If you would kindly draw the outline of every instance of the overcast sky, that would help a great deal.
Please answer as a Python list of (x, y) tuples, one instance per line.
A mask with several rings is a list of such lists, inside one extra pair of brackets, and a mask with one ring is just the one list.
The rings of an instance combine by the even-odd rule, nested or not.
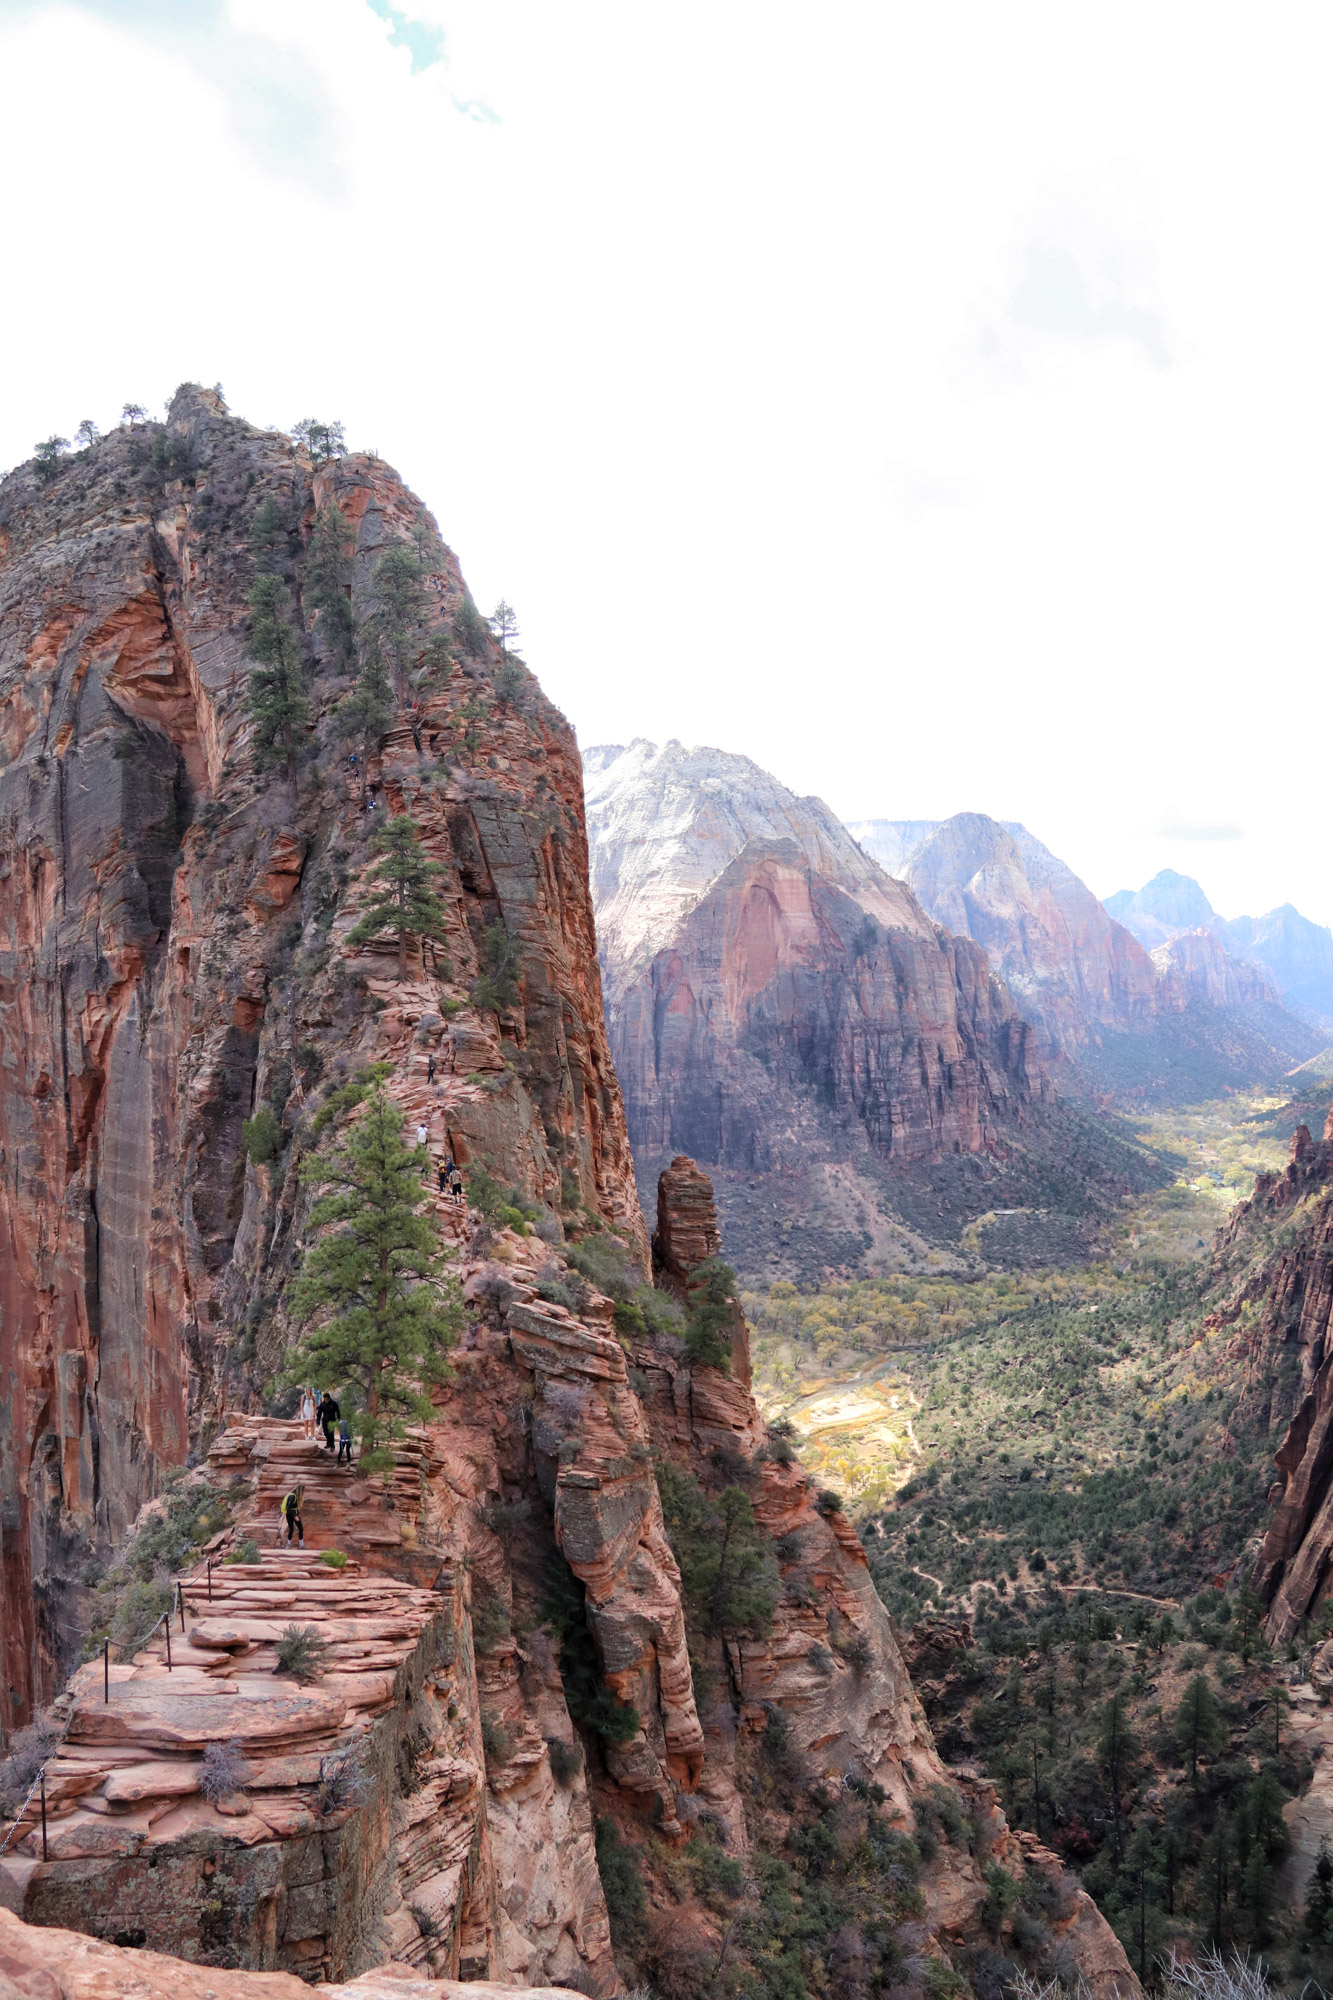
[(1326, 5), (1120, 4), (577, 0), (0, 0), (0, 134), (6, 201), (0, 466), (88, 416), (107, 426), (127, 399), (159, 407), (179, 380), (221, 381), (233, 409), (262, 424), (332, 416), (395, 464), (434, 510), (484, 609), (503, 593), (519, 611), (525, 655), (586, 743), (675, 736), (743, 752), (846, 816), (933, 817), (971, 808), (1022, 820), (1104, 895), (1169, 865), (1196, 876), (1227, 916), (1286, 901), (1333, 921), (1329, 830), (1331, 409), (1329, 15)]

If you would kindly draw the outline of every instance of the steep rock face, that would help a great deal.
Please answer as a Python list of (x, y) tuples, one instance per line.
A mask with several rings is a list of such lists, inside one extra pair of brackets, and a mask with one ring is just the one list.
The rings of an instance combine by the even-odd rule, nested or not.
[(1264, 967), (1269, 972), (1287, 1003), (1308, 1013), (1318, 1027), (1326, 1031), (1333, 1027), (1333, 934), (1328, 927), (1313, 923), (1287, 903), (1259, 918), (1241, 917), (1225, 922), (1225, 940), (1233, 952)]
[(1231, 954), (1211, 929), (1191, 929), (1176, 933), (1166, 942), (1154, 948), (1151, 959), (1165, 988), (1182, 1008), (1192, 1003), (1220, 1009), (1279, 1006), (1281, 997), (1271, 976), (1258, 964), (1243, 962)]
[(1046, 1080), (1032, 1057), (1031, 1036), (975, 946), (923, 926), (884, 928), (842, 885), (815, 871), (795, 842), (752, 843), (727, 867), (642, 975), (612, 995), (611, 1039), (636, 1144), (649, 1156), (681, 1149), (722, 1165), (766, 1170), (808, 1155), (816, 1122), (845, 1146), (868, 1148), (897, 1163), (979, 1151), (992, 1141), (997, 1122), (1046, 1092)]
[[(1125, 892), (1101, 905), (1073, 872), (1018, 823), (1001, 824), (980, 814), (960, 814), (942, 822), (858, 821), (849, 830), (912, 888), (929, 914), (954, 932), (978, 940), (1005, 981), (1019, 1011), (1038, 1028), (1038, 1049), (1066, 1087), (1116, 1098), (1203, 1096), (1239, 1083), (1272, 1079), (1316, 1050), (1320, 1036), (1288, 1012), (1256, 956), (1235, 947), (1229, 926), (1214, 914), (1196, 883), (1166, 871), (1136, 897)], [(1114, 920), (1124, 910), (1129, 928)]]
[[(885, 1169), (986, 1154), (1050, 1091), (1029, 1031), (976, 945), (943, 934), (907, 888), (884, 874), (818, 799), (799, 799), (746, 759), (710, 749), (638, 742), (584, 753), (592, 870), (611, 1041), (641, 1173), (650, 1181), (676, 1150), (742, 1176), (834, 1173), (801, 1199), (804, 1212), (857, 1215), (883, 1198), (860, 1184), (865, 1165)], [(837, 1177), (838, 1162), (852, 1162), (845, 1186)]]
[(629, 747), (597, 746), (584, 752), (585, 799), (591, 854), (591, 877), (601, 959), (613, 1004), (634, 971), (646, 966), (731, 863), (751, 844), (795, 843), (813, 873), (836, 882), (882, 924), (929, 936), (931, 928), (916, 902), (862, 853), (821, 799), (797, 797), (749, 759), (704, 746), (686, 748), (674, 740), (660, 746), (638, 738)]
[(1292, 1142), (1290, 1164), (1282, 1176), (1260, 1175), (1251, 1202), (1233, 1218), (1227, 1236), (1241, 1248), (1253, 1224), (1280, 1225), (1288, 1242), (1251, 1274), (1232, 1310), (1233, 1318), (1247, 1302), (1260, 1308), (1260, 1320), (1253, 1339), (1258, 1367), (1271, 1378), (1296, 1371), (1287, 1399), (1290, 1421), (1276, 1455), (1275, 1511), (1253, 1574), (1253, 1584), (1269, 1608), (1268, 1633), (1273, 1644), (1285, 1644), (1333, 1589), (1333, 1318), (1333, 1117), (1330, 1113), (1322, 1142), (1313, 1141), (1306, 1127), (1300, 1126)]
[[(290, 442), (230, 418), (210, 391), (180, 393), (166, 425), (117, 432), (43, 482), (28, 467), (0, 487), (0, 1081), (0, 1389), (11, 1417), (0, 1454), (0, 1721), (10, 1724), (52, 1693), (82, 1613), (78, 1578), (91, 1551), (119, 1539), (167, 1465), (181, 1461), (214, 1387), (217, 1356), (247, 1310), (268, 1251), (253, 1234), (261, 1177), (245, 1160), (240, 1129), (265, 1081), (305, 1037), (321, 1048), (344, 1042), (351, 989), (309, 983), (298, 1006), (273, 1007), (278, 954), (321, 949), (340, 893), (330, 840), (361, 838), (354, 802), (332, 778), (332, 757), (308, 767), (299, 795), (252, 774), (246, 708), (252, 520), (266, 497), (281, 511), (279, 558), (299, 615), (306, 546), (316, 501), (334, 499), (354, 540), (354, 608), (371, 609), (376, 555), (431, 524), (387, 466), (351, 458), (318, 473)], [(396, 737), (435, 852), (447, 865), (460, 971), (475, 971), (487, 926), (500, 921), (522, 946), (523, 1000), (499, 1029), (461, 1014), (453, 1030), (462, 1067), (495, 1083), (461, 1092), (459, 1145), (506, 1157), (509, 1178), (548, 1194), (567, 1170), (607, 1219), (641, 1231), (617, 1088), (603, 1030), (575, 744), (564, 720), (537, 698), (523, 721), (491, 713), (469, 769), (432, 792), (406, 722)], [(306, 674), (317, 721), (341, 689), (316, 624), (307, 641)], [(443, 617), (464, 597), (457, 566), (431, 530), (429, 590)], [(447, 744), (459, 730), (453, 714), (494, 660), (494, 652), (456, 678), (430, 719)]]
[[(840, 1511), (821, 1504), (802, 1468), (767, 1450), (765, 1429), (743, 1375), (690, 1365), (664, 1342), (635, 1342), (633, 1359), (643, 1383), (640, 1393), (658, 1453), (708, 1480), (733, 1476), (709, 1469), (750, 1463), (758, 1477), (751, 1489), (755, 1517), (781, 1553), (781, 1583), (771, 1627), (762, 1637), (727, 1636), (714, 1641), (709, 1661), (729, 1692), (722, 1716), (709, 1717), (698, 1794), (728, 1828), (729, 1844), (746, 1850), (761, 1828), (772, 1838), (771, 1812), (755, 1813), (741, 1781), (744, 1740), (760, 1738), (778, 1714), (801, 1750), (811, 1779), (878, 1783), (910, 1825), (920, 1803), (945, 1786), (986, 1827), (994, 1858), (1019, 1871), (1035, 1858), (1068, 1899), (1064, 1941), (1098, 1995), (1132, 1994), (1137, 1986), (1120, 1945), (1089, 1898), (1066, 1877), (1059, 1861), (1029, 1841), (1031, 1855), (1005, 1825), (990, 1788), (949, 1770), (941, 1761), (857, 1536)], [(696, 1253), (715, 1254), (720, 1234), (709, 1180), (689, 1158), (680, 1157), (660, 1177), (655, 1251), (660, 1284), (679, 1285)], [(945, 1948), (957, 1951), (976, 1938), (985, 1882), (974, 1858), (956, 1853), (922, 1876), (926, 1922)], [(737, 1338), (749, 1346), (743, 1317)]]
[(930, 914), (952, 931), (980, 942), (1011, 991), (1017, 1009), (1041, 1028), (1044, 1054), (1073, 1056), (1099, 1026), (1134, 1028), (1148, 1023), (1157, 1008), (1157, 982), (1151, 961), (1136, 940), (1115, 921), (1074, 873), (1022, 828), (1006, 828), (984, 815), (967, 813), (948, 819), (906, 858), (902, 875)]
[(1166, 942), (1179, 931), (1207, 927), (1215, 916), (1212, 907), (1198, 882), (1171, 869), (1163, 869), (1139, 891), (1122, 890), (1107, 898), (1105, 904), (1109, 913), (1127, 928), (1150, 950)]

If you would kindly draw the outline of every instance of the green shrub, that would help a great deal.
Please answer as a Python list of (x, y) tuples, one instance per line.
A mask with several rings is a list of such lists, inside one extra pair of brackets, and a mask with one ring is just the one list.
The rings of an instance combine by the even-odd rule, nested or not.
[(488, 1764), (503, 1765), (513, 1754), (513, 1740), (510, 1732), (494, 1713), (485, 1711), (481, 1720), (481, 1731), (484, 1753)]
[(126, 1653), (134, 1653), (145, 1643), (171, 1609), (175, 1595), (170, 1587), (142, 1580), (132, 1583), (121, 1595), (112, 1621), (110, 1634), (112, 1641)]
[(251, 1566), (259, 1563), (260, 1555), (257, 1543), (252, 1538), (246, 1537), (239, 1541), (223, 1559), (224, 1564)]
[(346, 1568), (349, 1560), (346, 1553), (336, 1548), (331, 1548), (320, 1552), (319, 1561), (331, 1569), (340, 1570)]
[(278, 1639), (276, 1672), (286, 1674), (303, 1683), (317, 1679), (328, 1666), (330, 1651), (328, 1644), (314, 1627), (289, 1624)]
[(270, 1106), (266, 1104), (260, 1106), (253, 1119), (245, 1120), (242, 1127), (243, 1144), (250, 1159), (257, 1163), (267, 1163), (276, 1157), (282, 1146), (282, 1129)]
[(688, 1318), (685, 1333), (687, 1356), (694, 1365), (730, 1372), (733, 1336), (739, 1299), (736, 1277), (733, 1270), (717, 1257), (708, 1259), (689, 1274), (687, 1282)]
[(642, 1936), (645, 1924), (646, 1900), (639, 1859), (635, 1850), (624, 1843), (613, 1820), (599, 1816), (595, 1824), (595, 1852), (607, 1908), (613, 1945), (619, 1950), (631, 1946)]
[(488, 1598), (478, 1606), (474, 1606), (472, 1614), (472, 1629), (475, 1652), (485, 1654), (490, 1652), (510, 1636), (510, 1616), (499, 1596)]
[(739, 1486), (728, 1485), (714, 1503), (690, 1474), (665, 1459), (657, 1465), (657, 1480), (669, 1540), (681, 1571), (688, 1620), (698, 1633), (760, 1636), (770, 1628), (777, 1595), (777, 1580), (771, 1547), (757, 1528), (750, 1499)]
[(636, 1708), (622, 1702), (603, 1684), (594, 1641), (587, 1622), (584, 1589), (562, 1556), (557, 1554), (548, 1567), (541, 1615), (559, 1644), (560, 1669), (568, 1710), (574, 1723), (594, 1731), (607, 1743), (631, 1742), (643, 1724)]
[(558, 1738), (547, 1739), (547, 1749), (553, 1776), (558, 1784), (565, 1788), (570, 1787), (582, 1768), (582, 1756), (576, 1743), (568, 1743)]

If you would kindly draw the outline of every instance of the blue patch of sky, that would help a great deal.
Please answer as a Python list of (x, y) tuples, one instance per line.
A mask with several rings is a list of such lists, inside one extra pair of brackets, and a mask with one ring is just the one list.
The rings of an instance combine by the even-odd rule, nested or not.
[(445, 60), (445, 35), (442, 29), (430, 26), (406, 14), (386, 0), (366, 0), (371, 10), (391, 27), (390, 44), (395, 47), (406, 47), (410, 54), (412, 74), (417, 74)]

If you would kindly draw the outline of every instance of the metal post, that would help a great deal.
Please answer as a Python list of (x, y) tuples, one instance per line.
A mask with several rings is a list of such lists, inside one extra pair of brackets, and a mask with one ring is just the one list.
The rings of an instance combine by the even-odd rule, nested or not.
[(185, 1603), (183, 1593), (183, 1586), (178, 1579), (177, 1586), (177, 1599), (180, 1617), (182, 1635), (186, 1630), (186, 1620)]
[(171, 1647), (171, 1629), (170, 1612), (164, 1616), (163, 1622), (166, 1634), (166, 1657), (168, 1672), (172, 1671)]
[(212, 1585), (211, 1580), (212, 1558), (209, 1557), (206, 1564), (207, 1590), (208, 1600), (210, 1604), (213, 1600)]
[(109, 1638), (104, 1643), (104, 1703), (109, 1703)]
[(42, 1855), (43, 1861), (48, 1860), (46, 1790), (45, 1768), (41, 1772), (41, 1810), (42, 1832)]

